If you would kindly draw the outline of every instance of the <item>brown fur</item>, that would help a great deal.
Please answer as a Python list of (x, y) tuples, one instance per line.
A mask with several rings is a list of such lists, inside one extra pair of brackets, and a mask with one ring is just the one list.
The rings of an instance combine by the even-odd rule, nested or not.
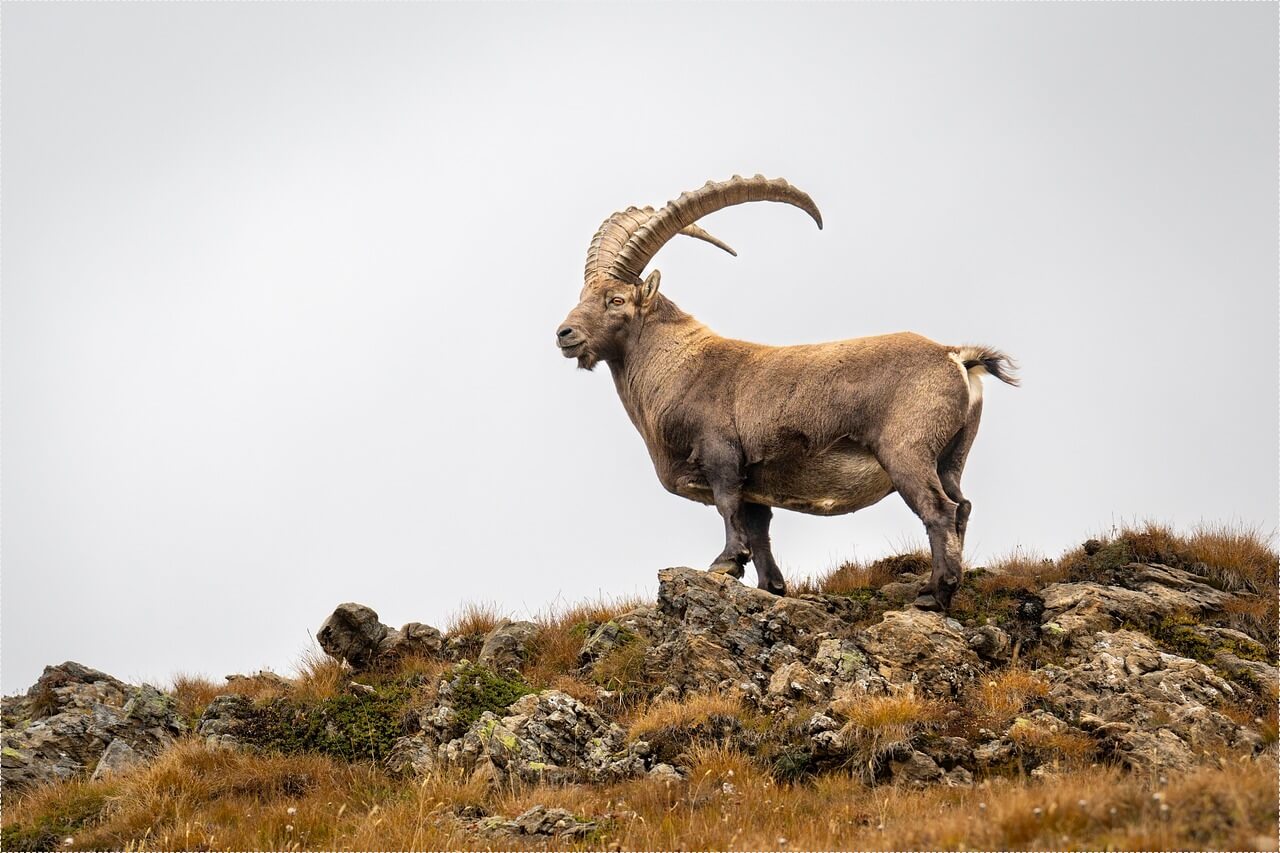
[(562, 352), (587, 369), (606, 361), (626, 411), (644, 439), (661, 483), (672, 493), (717, 507), (725, 521), (726, 545), (711, 567), (741, 577), (746, 560), (755, 562), (760, 587), (784, 595), (786, 586), (771, 553), (768, 529), (772, 506), (824, 516), (854, 512), (896, 490), (926, 525), (933, 554), (933, 573), (917, 604), (924, 607), (947, 606), (960, 580), (960, 556), (970, 506), (959, 490), (960, 475), (981, 414), (981, 394), (969, 387), (983, 371), (1014, 384), (1009, 358), (988, 348), (944, 346), (909, 332), (810, 345), (777, 347), (723, 338), (657, 292), (660, 277), (655, 271), (639, 286), (604, 277), (588, 283), (557, 336)]

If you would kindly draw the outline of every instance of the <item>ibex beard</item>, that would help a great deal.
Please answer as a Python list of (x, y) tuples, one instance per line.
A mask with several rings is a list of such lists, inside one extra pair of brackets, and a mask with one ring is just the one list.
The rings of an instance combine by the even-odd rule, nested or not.
[(676, 234), (692, 236), (737, 254), (695, 224), (703, 215), (749, 201), (783, 202), (804, 210), (822, 228), (821, 214), (809, 196), (781, 179), (735, 178), (682, 195), (661, 209), (631, 207), (606, 219), (591, 241), (580, 300), (556, 332), (561, 354), (589, 370), (603, 360), (610, 368), (619, 397), (645, 443), (663, 487), (674, 494), (716, 507), (724, 522), (726, 544), (710, 568), (741, 579), (747, 561), (754, 563), (760, 588), (784, 596), (787, 586), (771, 550), (769, 531), (773, 507), (818, 515), (841, 515), (872, 505), (896, 490), (925, 526), (932, 554), (932, 572), (914, 606), (946, 610), (961, 582), (963, 542), (971, 510), (959, 482), (980, 421), (984, 373), (1016, 386), (1013, 360), (997, 350), (979, 346), (945, 346), (909, 332), (809, 345), (776, 347), (720, 337), (659, 292), (660, 276), (656, 270), (641, 278), (648, 261)]

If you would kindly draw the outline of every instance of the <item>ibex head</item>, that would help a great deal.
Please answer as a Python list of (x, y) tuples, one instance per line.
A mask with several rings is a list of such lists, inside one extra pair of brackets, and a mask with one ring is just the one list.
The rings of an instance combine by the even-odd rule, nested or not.
[(591, 242), (585, 268), (585, 281), (578, 306), (571, 311), (557, 332), (557, 343), (565, 358), (577, 358), (580, 368), (591, 369), (599, 362), (620, 359), (643, 326), (644, 319), (661, 303), (658, 293), (660, 274), (655, 270), (642, 279), (643, 270), (660, 249), (678, 233), (708, 242), (732, 254), (737, 252), (695, 224), (701, 217), (729, 206), (754, 201), (771, 201), (791, 204), (807, 212), (821, 228), (821, 215), (811, 198), (782, 179), (770, 180), (758, 175), (748, 180), (737, 176), (723, 183), (710, 182), (694, 192), (686, 192), (660, 209), (631, 207), (613, 214), (603, 222)]

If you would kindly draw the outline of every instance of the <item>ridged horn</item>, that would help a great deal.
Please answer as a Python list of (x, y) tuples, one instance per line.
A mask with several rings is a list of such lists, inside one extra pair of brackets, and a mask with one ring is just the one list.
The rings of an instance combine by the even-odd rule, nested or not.
[[(600, 252), (595, 256), (602, 266), (595, 270), (618, 280), (639, 283), (644, 269), (657, 252), (678, 233), (688, 233), (687, 229), (702, 217), (729, 206), (756, 201), (770, 201), (790, 204), (808, 213), (821, 230), (823, 217), (810, 196), (782, 179), (767, 179), (760, 174), (748, 179), (736, 175), (728, 181), (718, 183), (709, 181), (700, 189), (684, 193), (657, 212), (642, 219), (635, 217), (627, 221), (634, 224), (625, 231), (620, 227), (609, 235), (609, 240), (601, 240), (610, 218), (597, 234)], [(592, 250), (597, 250), (597, 241), (593, 241)]]
[[(653, 207), (648, 206), (641, 208), (631, 207), (613, 214), (604, 221), (594, 236), (589, 249), (585, 270), (585, 276), (587, 283), (601, 275), (607, 274), (610, 265), (618, 252), (638, 227), (657, 215)], [(697, 225), (690, 224), (681, 229), (678, 233), (704, 241), (736, 256), (735, 250)]]
[(721, 249), (733, 256), (737, 257), (737, 252), (730, 246), (712, 235), (697, 225), (691, 224), (686, 226), (679, 231), (680, 234), (698, 239), (704, 241)]

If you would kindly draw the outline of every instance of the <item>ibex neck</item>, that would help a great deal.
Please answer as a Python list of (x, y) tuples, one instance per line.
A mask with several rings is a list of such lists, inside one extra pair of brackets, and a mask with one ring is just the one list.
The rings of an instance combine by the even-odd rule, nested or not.
[(665, 304), (645, 318), (643, 328), (628, 348), (623, 358), (609, 363), (618, 393), (633, 422), (643, 432), (642, 415), (657, 396), (665, 391), (667, 395), (679, 384), (681, 375), (691, 368), (701, 352), (703, 343), (716, 337), (715, 333), (695, 318), (682, 311), (666, 299)]

